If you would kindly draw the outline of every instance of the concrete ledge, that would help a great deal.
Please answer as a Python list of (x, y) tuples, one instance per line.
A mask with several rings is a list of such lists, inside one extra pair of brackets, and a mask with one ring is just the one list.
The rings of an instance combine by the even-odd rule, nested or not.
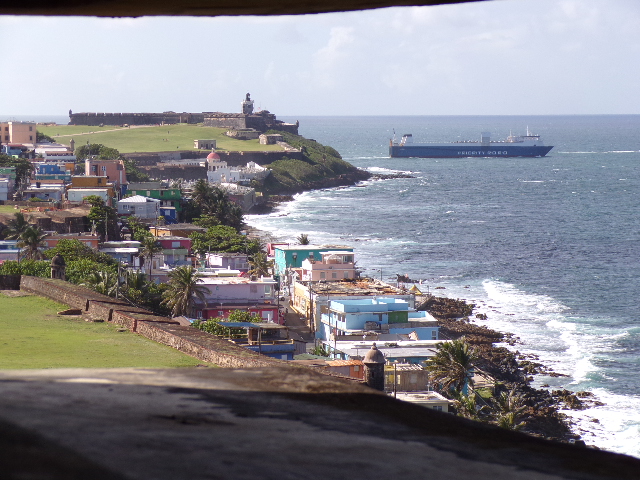
[[(394, 399), (359, 386), (300, 368), (273, 367), (245, 369), (194, 368), (166, 370), (145, 369), (0, 371), (0, 421), (12, 427), (0, 429), (0, 444), (10, 447), (0, 455), (0, 469), (7, 478), (35, 478), (25, 475), (55, 456), (61, 470), (71, 473), (67, 476), (50, 476), (37, 478), (117, 478), (167, 480), (188, 479), (367, 479), (371, 478), (460, 480), (465, 478), (487, 480), (640, 479), (640, 459), (571, 445), (555, 443), (473, 422)], [(24, 434), (35, 437), (40, 451), (29, 464), (12, 462), (12, 454), (25, 456)], [(99, 467), (103, 476), (83, 476), (82, 469)]]

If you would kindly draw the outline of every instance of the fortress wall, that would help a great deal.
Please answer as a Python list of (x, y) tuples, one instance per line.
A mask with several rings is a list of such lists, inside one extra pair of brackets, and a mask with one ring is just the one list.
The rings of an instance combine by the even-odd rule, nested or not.
[(287, 365), (283, 361), (263, 356), (242, 347), (237, 346), (226, 340), (220, 339), (211, 335), (189, 326), (164, 324), (141, 321), (138, 325), (138, 332), (145, 337), (173, 348), (203, 361), (213, 363), (221, 367), (232, 368), (248, 368), (278, 366)]
[(151, 178), (162, 179), (172, 179), (181, 178), (187, 180), (192, 180), (207, 179), (207, 168), (198, 166), (187, 165), (183, 166), (166, 166), (168, 167), (153, 165), (155, 166), (141, 166), (138, 168), (148, 174)]
[(151, 125), (164, 123), (168, 124), (187, 123), (191, 124), (202, 123), (204, 120), (204, 113), (107, 113), (84, 112), (80, 113), (73, 113), (69, 115), (70, 118), (69, 125), (80, 125), (97, 126), (101, 124), (106, 125)]
[(159, 316), (141, 308), (133, 307), (123, 301), (99, 294), (89, 289), (60, 280), (38, 277), (22, 276), (20, 280), (20, 289), (33, 294), (51, 299), (82, 311), (86, 315), (95, 320), (109, 321), (156, 342), (167, 345), (195, 358), (223, 367), (236, 368), (250, 368), (289, 365), (283, 361), (263, 356), (225, 340), (216, 337), (189, 326), (180, 325), (179, 322), (168, 317)]

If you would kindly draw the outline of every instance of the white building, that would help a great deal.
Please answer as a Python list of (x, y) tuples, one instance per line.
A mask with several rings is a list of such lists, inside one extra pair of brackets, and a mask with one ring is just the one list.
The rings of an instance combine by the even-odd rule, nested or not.
[(110, 188), (71, 188), (67, 190), (67, 200), (70, 202), (77, 202), (79, 203), (83, 201), (85, 197), (95, 195), (101, 198), (105, 201), (105, 204), (110, 205)]
[(139, 195), (135, 195), (123, 199), (117, 202), (117, 211), (118, 215), (130, 216), (133, 215), (141, 219), (149, 220), (156, 219), (159, 214), (159, 208), (162, 201), (159, 200)]

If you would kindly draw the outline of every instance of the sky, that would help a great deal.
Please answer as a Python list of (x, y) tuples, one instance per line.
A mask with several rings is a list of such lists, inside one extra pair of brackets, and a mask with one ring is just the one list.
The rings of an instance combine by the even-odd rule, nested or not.
[(565, 114), (640, 114), (640, 2), (636, 0), (498, 0), (458, 5), (406, 7), (329, 14), (268, 17), (158, 17), (124, 18), (0, 16), (0, 49), (4, 68), (0, 83), (0, 115), (66, 115), (70, 108), (75, 112), (194, 112), (211, 111), (238, 112), (247, 91), (257, 107), (282, 116), (329, 115), (542, 115)]

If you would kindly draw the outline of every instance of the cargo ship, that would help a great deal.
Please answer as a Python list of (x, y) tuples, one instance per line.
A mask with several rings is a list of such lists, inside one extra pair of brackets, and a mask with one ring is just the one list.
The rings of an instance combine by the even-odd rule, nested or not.
[(395, 139), (390, 140), (389, 152), (390, 157), (449, 158), (482, 157), (543, 157), (554, 147), (544, 145), (539, 135), (531, 135), (527, 127), (527, 135), (509, 135), (505, 141), (491, 141), (489, 132), (482, 132), (480, 141), (461, 141), (445, 143), (413, 143), (413, 134), (405, 134), (398, 144)]

